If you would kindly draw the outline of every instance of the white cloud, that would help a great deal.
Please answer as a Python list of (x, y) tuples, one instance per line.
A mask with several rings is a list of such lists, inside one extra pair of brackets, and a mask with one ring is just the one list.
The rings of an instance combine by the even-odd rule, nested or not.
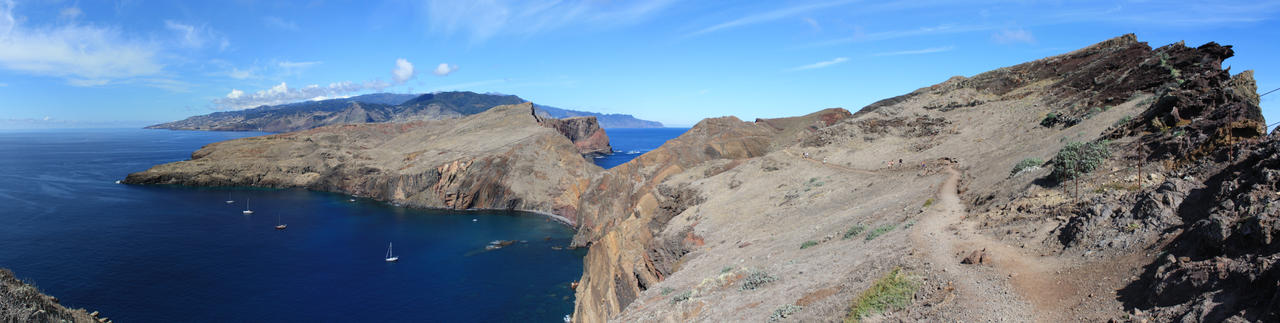
[(0, 83), (0, 87), (6, 87), (10, 84), (6, 83)]
[(502, 1), (484, 0), (468, 1), (432, 0), (425, 3), (420, 9), (432, 32), (448, 35), (460, 34), (468, 37), (472, 43), (479, 43), (499, 35), (510, 35), (527, 36), (571, 26), (589, 26), (596, 29), (632, 24), (643, 21), (669, 6), (674, 0), (627, 1), (559, 0)]
[(414, 75), (414, 66), (407, 60), (402, 58), (398, 58), (395, 63), (395, 67), (392, 71), (394, 84), (401, 84), (411, 79)]
[(251, 94), (234, 88), (225, 96), (212, 101), (216, 108), (223, 110), (231, 110), (249, 108), (265, 105), (275, 105), (303, 101), (321, 97), (328, 97), (332, 98), (341, 97), (360, 91), (380, 91), (392, 85), (378, 80), (361, 83), (343, 82), (332, 83), (326, 86), (312, 84), (299, 88), (291, 88), (284, 82), (266, 89), (255, 92)]
[(801, 19), (803, 21), (811, 27), (815, 32), (819, 32), (823, 30), (820, 24), (814, 19), (809, 17), (805, 17)]
[(885, 52), (873, 54), (872, 56), (893, 56), (910, 55), (914, 55), (934, 53), (944, 52), (949, 51), (954, 49), (954, 46), (946, 46), (944, 47), (939, 47), (929, 48), (914, 50), (909, 50), (889, 52)]
[(206, 45), (216, 45), (220, 50), (224, 50), (231, 45), (229, 40), (217, 32), (207, 27), (181, 23), (176, 21), (169, 20), (165, 20), (165, 28), (174, 32), (177, 36), (178, 44), (182, 47), (193, 49), (201, 49), (206, 47)]
[(455, 71), (459, 69), (456, 65), (452, 65), (445, 63), (441, 63), (434, 69), (433, 74), (440, 76), (446, 76)]
[(300, 30), (296, 23), (284, 19), (279, 17), (267, 16), (263, 18), (263, 22), (265, 26), (278, 29), (289, 31), (296, 31)]
[(286, 69), (305, 69), (323, 63), (318, 61), (309, 61), (299, 62), (285, 61), (281, 61), (276, 64), (280, 67)]
[(818, 62), (816, 63), (800, 66), (788, 69), (785, 71), (795, 71), (815, 69), (823, 68), (842, 63), (848, 61), (848, 57), (838, 57), (831, 60)]
[[(708, 27), (686, 35), (688, 37), (696, 36), (717, 31), (755, 24), (773, 21), (794, 16), (816, 10), (839, 6), (851, 3), (858, 0), (841, 0), (828, 2), (807, 4), (771, 10), (746, 16), (733, 20)], [(812, 23), (816, 24), (816, 20)]]
[(1029, 44), (1033, 44), (1037, 41), (1030, 32), (1023, 29), (1010, 30), (1009, 28), (995, 33), (991, 37), (992, 41), (1002, 44), (1024, 43)]
[(159, 74), (164, 66), (158, 60), (160, 46), (151, 42), (126, 37), (117, 29), (106, 27), (72, 24), (34, 27), (20, 26), (13, 13), (15, 5), (12, 1), (0, 0), (0, 68), (33, 75), (62, 77), (67, 79), (69, 84), (77, 86), (94, 86), (108, 84), (111, 80)]
[(247, 79), (255, 76), (251, 70), (242, 70), (233, 67), (229, 73), (228, 71), (228, 76), (235, 79)]
[(78, 18), (83, 15), (82, 10), (77, 7), (73, 6), (74, 7), (68, 7), (61, 10), (59, 16), (64, 19), (73, 20)]

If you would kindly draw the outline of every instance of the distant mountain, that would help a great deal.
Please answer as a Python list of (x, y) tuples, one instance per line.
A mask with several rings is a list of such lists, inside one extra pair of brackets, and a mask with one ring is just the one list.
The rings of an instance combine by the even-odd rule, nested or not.
[[(476, 114), (499, 105), (519, 104), (526, 101), (514, 95), (488, 94), (461, 91), (432, 93), (419, 95), (383, 93), (368, 94), (348, 98), (301, 102), (270, 106), (262, 106), (246, 110), (218, 112), (145, 127), (151, 129), (288, 132), (335, 124), (394, 122), (447, 119)], [(595, 116), (603, 128), (637, 128), (662, 127), (661, 123), (639, 119), (623, 114), (607, 114), (561, 109), (549, 106), (535, 105), (542, 115), (560, 119), (578, 116)]]

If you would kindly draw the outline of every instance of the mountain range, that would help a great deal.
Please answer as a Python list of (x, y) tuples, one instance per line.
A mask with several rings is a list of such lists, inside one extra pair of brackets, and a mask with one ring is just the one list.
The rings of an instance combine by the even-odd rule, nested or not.
[[(374, 93), (347, 98), (300, 102), (232, 111), (217, 112), (172, 122), (148, 126), (148, 129), (288, 132), (336, 124), (372, 123), (451, 119), (480, 113), (495, 106), (519, 104), (527, 101), (515, 95), (478, 93), (465, 91), (420, 94)], [(627, 114), (604, 114), (593, 112), (570, 110), (535, 104), (535, 108), (540, 116), (560, 119), (581, 116), (595, 116), (603, 128), (654, 128), (664, 126), (658, 122), (638, 119)]]

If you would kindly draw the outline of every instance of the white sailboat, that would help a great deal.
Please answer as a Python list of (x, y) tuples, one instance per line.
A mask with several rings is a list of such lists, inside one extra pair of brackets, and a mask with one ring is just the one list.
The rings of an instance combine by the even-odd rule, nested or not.
[(280, 219), (280, 215), (279, 214), (277, 215), (278, 223), (276, 227), (275, 225), (275, 229), (278, 230), (283, 230), (287, 228), (287, 224), (282, 224)]
[(250, 215), (254, 213), (249, 207), (249, 200), (250, 199), (246, 198), (246, 206), (245, 210), (242, 211), (242, 214), (246, 215)]
[(385, 260), (387, 262), (397, 262), (399, 258), (398, 256), (393, 256), (392, 249), (392, 245), (393, 244), (389, 243), (387, 253)]
[(234, 202), (233, 198), (232, 200), (232, 195), (229, 191), (228, 196), (228, 200), (225, 201), (226, 204), (233, 204)]

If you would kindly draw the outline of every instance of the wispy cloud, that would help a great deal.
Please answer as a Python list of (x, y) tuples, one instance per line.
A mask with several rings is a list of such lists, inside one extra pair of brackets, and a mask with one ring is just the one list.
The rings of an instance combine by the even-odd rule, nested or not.
[(503, 2), (497, 1), (462, 1), (435, 0), (427, 2), (420, 8), (431, 31), (447, 36), (458, 34), (468, 37), (472, 43), (479, 43), (500, 35), (510, 35), (527, 36), (571, 26), (589, 26), (597, 29), (637, 23), (645, 20), (669, 6), (675, 0), (627, 1), (602, 1), (580, 0), (573, 1), (539, 0)]
[(798, 71), (805, 70), (818, 69), (827, 67), (842, 63), (848, 61), (848, 57), (838, 57), (833, 59), (825, 61), (822, 61), (811, 64), (800, 66), (795, 67), (784, 70), (786, 71)]
[(71, 6), (73, 7), (68, 7), (61, 10), (59, 14), (59, 18), (70, 20), (74, 20), (78, 18), (83, 15), (83, 11), (75, 6)]
[(1004, 44), (1010, 44), (1019, 43), (1032, 44), (1036, 43), (1036, 40), (1032, 33), (1023, 29), (1005, 29), (992, 34), (991, 38), (993, 42)]
[(802, 22), (803, 21), (810, 26), (813, 30), (813, 31), (818, 32), (822, 31), (822, 27), (816, 19), (809, 17), (806, 17), (802, 18)]
[(289, 31), (299, 31), (300, 29), (295, 22), (286, 20), (282, 18), (273, 16), (263, 16), (263, 22), (265, 26), (272, 28)]
[(714, 32), (743, 26), (768, 22), (791, 17), (810, 12), (815, 10), (850, 4), (858, 0), (841, 0), (827, 2), (806, 4), (774, 9), (772, 10), (753, 14), (704, 28), (689, 34), (685, 37), (692, 37)]
[(0, 83), (0, 87), (6, 87), (10, 84), (6, 83)]
[(178, 22), (171, 20), (165, 20), (165, 27), (177, 35), (178, 44), (185, 48), (198, 49), (204, 48), (207, 46), (215, 46), (220, 50), (224, 50), (231, 45), (226, 37), (206, 26), (200, 26)]
[(433, 70), (433, 74), (440, 76), (446, 76), (457, 70), (458, 70), (458, 66), (445, 63), (441, 63)]
[(311, 61), (295, 62), (285, 60), (287, 61), (281, 61), (276, 64), (280, 67), (287, 69), (302, 69), (309, 68), (316, 65), (323, 63), (319, 61)]
[(954, 49), (954, 46), (947, 46), (943, 47), (937, 47), (913, 50), (909, 50), (886, 52), (876, 53), (871, 56), (891, 56), (914, 55), (936, 53), (949, 51)]
[(108, 84), (119, 79), (160, 74), (164, 66), (158, 59), (162, 47), (153, 42), (124, 36), (118, 29), (88, 25), (68, 24), (33, 27), (24, 26), (14, 18), (14, 1), (0, 0), (0, 68), (35, 75), (65, 78), (69, 84), (76, 86), (96, 86)]

